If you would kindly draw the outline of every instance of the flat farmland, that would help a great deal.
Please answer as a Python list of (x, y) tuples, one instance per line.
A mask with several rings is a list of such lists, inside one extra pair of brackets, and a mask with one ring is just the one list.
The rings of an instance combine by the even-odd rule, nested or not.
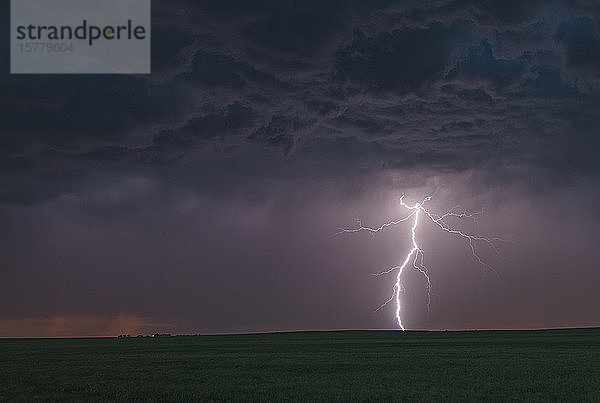
[(297, 400), (328, 401), (404, 400), (409, 401), (566, 401), (600, 401), (600, 329), (575, 329), (536, 331), (419, 332), (379, 331), (302, 332), (266, 334), (204, 336), (183, 336), (155, 338), (21, 339), (0, 339), (0, 401), (55, 401), (182, 400), (227, 401), (237, 400), (292, 401)]

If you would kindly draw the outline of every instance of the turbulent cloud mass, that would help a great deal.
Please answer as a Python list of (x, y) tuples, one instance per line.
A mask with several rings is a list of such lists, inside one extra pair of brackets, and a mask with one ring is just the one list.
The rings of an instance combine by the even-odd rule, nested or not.
[[(425, 225), (419, 235), (433, 282), (431, 311), (427, 313), (425, 284), (418, 273), (406, 272), (404, 302), (406, 328), (445, 329), (598, 326), (600, 263), (597, 249), (600, 193), (600, 7), (591, 1), (310, 1), (153, 1), (152, 74), (148, 76), (10, 76), (7, 51), (0, 64), (0, 336), (57, 336), (164, 331), (184, 333), (394, 327), (392, 310), (373, 311), (389, 296), (392, 279), (368, 275), (397, 264), (409, 247), (409, 226), (398, 226), (374, 236), (366, 234), (329, 238), (339, 228), (354, 225), (356, 218), (374, 226), (401, 215), (400, 194), (413, 202), (435, 193), (431, 208), (439, 213), (456, 205), (486, 212), (476, 223), (463, 223), (465, 230), (511, 239), (501, 245), (502, 259), (480, 248), (500, 274), (500, 280), (474, 263), (464, 242)], [(8, 50), (9, 8), (4, 4), (0, 13), (1, 45)]]

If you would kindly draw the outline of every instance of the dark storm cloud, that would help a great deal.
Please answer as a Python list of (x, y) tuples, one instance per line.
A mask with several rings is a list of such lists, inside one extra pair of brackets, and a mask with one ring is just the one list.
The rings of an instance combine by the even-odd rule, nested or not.
[(176, 26), (164, 25), (156, 25), (152, 27), (152, 34), (162, 40), (157, 41), (152, 41), (151, 48), (151, 54), (153, 55), (152, 64), (152, 69), (155, 75), (161, 73), (180, 69), (182, 65), (186, 65), (186, 50), (190, 50), (196, 39), (194, 34)]
[(341, 81), (350, 80), (366, 86), (368, 90), (392, 91), (402, 94), (413, 92), (422, 88), (440, 75), (445, 68), (452, 50), (452, 44), (464, 34), (460, 23), (447, 27), (436, 23), (421, 29), (407, 29), (379, 32), (373, 37), (368, 38), (361, 29), (354, 29), (352, 45), (337, 52), (335, 78)]
[[(592, 78), (576, 79), (579, 70), (596, 74), (599, 36), (590, 10), (558, 4), (495, 2), (368, 3), (305, 2), (301, 6), (286, 2), (237, 3), (232, 1), (213, 3), (178, 2), (178, 7), (156, 4), (153, 58), (156, 73), (150, 77), (61, 77), (51, 80), (41, 77), (3, 77), (0, 87), (3, 93), (3, 167), (36, 165), (27, 159), (37, 160), (44, 155), (65, 155), (74, 162), (80, 154), (110, 163), (121, 160), (137, 163), (174, 163), (197, 156), (195, 149), (206, 149), (206, 140), (220, 144), (218, 150), (236, 150), (254, 146), (292, 158), (314, 139), (325, 139), (342, 144), (345, 137), (354, 137), (379, 148), (380, 166), (395, 166), (399, 159), (418, 163), (450, 166), (478, 147), (502, 159), (533, 164), (528, 155), (534, 147), (539, 156), (564, 151), (564, 143), (555, 150), (556, 139), (540, 145), (539, 133), (556, 128), (557, 110), (579, 110), (583, 119), (564, 118), (557, 123), (565, 134), (576, 121), (581, 138), (569, 143), (578, 153), (583, 141), (594, 141), (595, 123), (585, 118), (586, 108), (599, 98)], [(252, 111), (253, 119), (228, 116), (229, 105), (239, 105)], [(197, 17), (195, 26), (185, 19)], [(460, 169), (469, 168), (469, 163), (463, 162)], [(581, 109), (581, 97), (588, 99)], [(514, 146), (521, 142), (521, 154)], [(481, 162), (474, 158), (471, 168)]]
[(515, 82), (521, 78), (525, 70), (526, 62), (519, 60), (514, 60), (498, 59), (494, 57), (491, 44), (484, 39), (480, 44), (469, 48), (468, 55), (463, 59), (458, 61), (456, 67), (449, 71), (445, 79), (452, 80), (459, 78), (472, 83), (480, 80), (491, 83), (497, 89), (501, 89)]
[(190, 120), (182, 127), (173, 131), (162, 132), (154, 138), (153, 144), (157, 146), (166, 145), (173, 145), (187, 148), (194, 145), (197, 141), (202, 140), (212, 139), (219, 136), (224, 136), (234, 134), (247, 127), (251, 127), (256, 113), (248, 106), (236, 102), (227, 106), (224, 111), (199, 117), (195, 117)]
[(579, 17), (567, 22), (562, 23), (559, 27), (554, 38), (557, 42), (565, 46), (567, 59), (567, 66), (571, 68), (589, 70), (597, 76), (600, 74), (600, 36), (597, 29), (597, 25), (589, 17)]
[[(154, 76), (147, 77), (27, 77), (3, 76), (0, 85), (3, 94), (2, 131), (0, 161), (8, 184), (3, 193), (4, 200), (26, 200), (29, 193), (38, 201), (47, 187), (49, 197), (77, 188), (82, 177), (92, 174), (86, 161), (93, 160), (95, 169), (138, 170), (137, 166), (170, 165), (205, 157), (208, 152), (244, 159), (248, 148), (281, 155), (304, 165), (319, 157), (314, 144), (333, 144), (322, 156), (330, 161), (358, 171), (420, 166), (459, 170), (477, 168), (485, 161), (488, 169), (500, 169), (508, 164), (576, 174), (596, 174), (599, 163), (587, 149), (598, 142), (594, 111), (600, 99), (595, 82), (599, 38), (594, 14), (584, 7), (574, 8), (564, 4), (476, 2), (437, 2), (401, 5), (390, 2), (356, 3), (304, 3), (300, 8), (286, 2), (246, 4), (229, 2), (199, 4), (181, 2), (179, 8), (156, 4), (155, 29), (153, 45)], [(362, 162), (353, 167), (344, 150), (352, 142), (363, 145), (353, 152)], [(264, 175), (285, 175), (284, 171), (264, 166)], [(43, 171), (45, 187), (35, 178)]]
[[(384, 253), (366, 253), (359, 242), (351, 246), (366, 256), (341, 259), (353, 270), (349, 283), (339, 282), (345, 272), (314, 234), (316, 222), (319, 235), (352, 220), (383, 200), (370, 194), (389, 194), (388, 188), (418, 189), (428, 193), (447, 178), (457, 192), (497, 209), (492, 221), (501, 228), (508, 214), (501, 205), (509, 199), (520, 220), (529, 220), (524, 205), (545, 205), (533, 221), (542, 222), (551, 215), (560, 226), (560, 202), (543, 200), (547, 195), (584, 189), (590, 200), (598, 199), (592, 188), (600, 173), (600, 118), (600, 9), (589, 2), (455, 1), (233, 1), (153, 1), (152, 74), (147, 76), (10, 76), (8, 58), (0, 58), (0, 238), (10, 255), (2, 282), (4, 302), (35, 294), (48, 301), (61, 292), (51, 303), (1, 304), (3, 317), (61, 317), (88, 318), (92, 309), (112, 329), (111, 315), (123, 315), (139, 325), (155, 311), (157, 323), (172, 323), (168, 315), (180, 308), (181, 329), (197, 329), (190, 318), (202, 317), (208, 329), (276, 329), (279, 317), (293, 318), (284, 327), (384, 326), (362, 310), (356, 322), (343, 303), (350, 291), (361, 298), (352, 302), (357, 310), (378, 286), (362, 289), (363, 273), (356, 265), (387, 265), (382, 256), (397, 258), (392, 246)], [(561, 238), (515, 221), (514, 226), (559, 248)], [(568, 215), (581, 229), (576, 236), (590, 240), (594, 231), (578, 213)], [(301, 319), (328, 304), (336, 307), (339, 317), (318, 316), (316, 321)], [(9, 31), (9, 10), (5, 5), (0, 12), (2, 31)], [(234, 316), (241, 305), (246, 316), (264, 318), (263, 325)], [(590, 266), (597, 264), (584, 241), (579, 250)], [(543, 262), (556, 277), (561, 269), (548, 257)], [(118, 311), (133, 291), (136, 299), (128, 309)], [(0, 36), (0, 45), (8, 47), (8, 34)], [(435, 326), (452, 326), (439, 316)], [(78, 309), (68, 308), (74, 299), (82, 301)], [(235, 326), (227, 323), (228, 316), (238, 318)], [(214, 315), (208, 307), (220, 300)], [(549, 280), (549, 289), (555, 291), (558, 283)], [(512, 304), (501, 316), (517, 310)], [(590, 319), (583, 313), (578, 324)]]

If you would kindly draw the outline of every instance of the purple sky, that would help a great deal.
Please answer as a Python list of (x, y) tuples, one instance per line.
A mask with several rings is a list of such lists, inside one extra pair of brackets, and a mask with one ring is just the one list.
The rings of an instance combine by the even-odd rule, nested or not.
[[(418, 233), (432, 280), (432, 305), (427, 313), (425, 281), (411, 269), (404, 274), (403, 317), (408, 329), (527, 328), (600, 325), (598, 230), (599, 206), (600, 9), (591, 2), (544, 2), (438, 1), (274, 2), (154, 0), (153, 5), (153, 74), (149, 76), (9, 76), (7, 58), (0, 62), (0, 337), (114, 335), (121, 333), (208, 333), (316, 329), (395, 329), (393, 306), (374, 312), (391, 294), (394, 277), (372, 277), (371, 273), (399, 264), (410, 248), (410, 222), (373, 235), (366, 233), (329, 237), (341, 227), (353, 227), (358, 219), (373, 227), (405, 214), (398, 204), (402, 193), (412, 204), (435, 192), (429, 208), (439, 214), (456, 205), (484, 213), (476, 223), (449, 221), (470, 232), (506, 238), (499, 257), (480, 244), (481, 256), (499, 272), (499, 278), (473, 261), (467, 242), (423, 222)], [(8, 8), (2, 8), (0, 24), (8, 28)]]

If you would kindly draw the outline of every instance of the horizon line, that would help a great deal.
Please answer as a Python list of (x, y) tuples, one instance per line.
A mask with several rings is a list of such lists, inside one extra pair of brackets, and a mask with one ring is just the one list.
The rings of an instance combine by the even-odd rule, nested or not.
[[(246, 332), (210, 332), (204, 333), (172, 334), (166, 337), (183, 337), (206, 336), (232, 336), (255, 335), (288, 334), (286, 333), (324, 333), (347, 332), (387, 332), (408, 333), (412, 332), (435, 333), (445, 333), (449, 332), (453, 333), (468, 332), (497, 332), (542, 331), (565, 330), (587, 330), (600, 329), (600, 325), (590, 325), (588, 326), (564, 327), (515, 328), (476, 328), (454, 329), (409, 329), (403, 330), (395, 328), (383, 329), (353, 329), (349, 328), (327, 329), (306, 329), (284, 330)], [(112, 339), (127, 334), (123, 334), (110, 336), (106, 335), (98, 336), (0, 336), (0, 340), (10, 340), (19, 339), (28, 340), (79, 339)], [(160, 337), (154, 337), (153, 334), (139, 334), (137, 335), (129, 335), (129, 338), (145, 337), (146, 338), (162, 338)]]

